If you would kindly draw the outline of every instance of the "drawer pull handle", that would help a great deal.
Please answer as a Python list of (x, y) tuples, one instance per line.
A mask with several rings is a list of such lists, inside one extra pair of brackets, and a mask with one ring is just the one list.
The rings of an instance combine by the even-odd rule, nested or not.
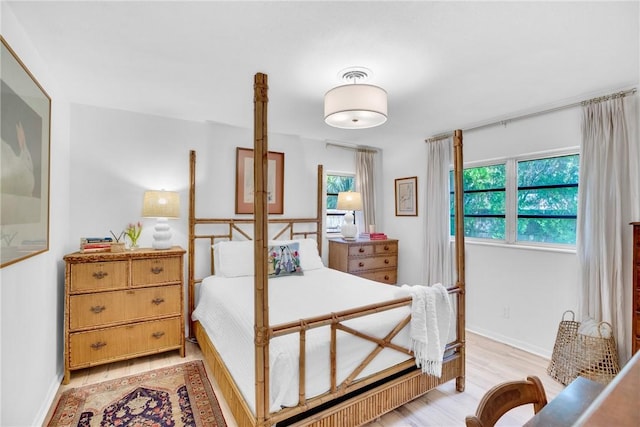
[(384, 279), (388, 281), (390, 278), (387, 274), (386, 276), (385, 274)]
[(102, 279), (108, 275), (108, 272), (101, 271), (97, 271), (93, 273), (93, 277), (99, 280)]
[(359, 267), (364, 267), (365, 263), (364, 265), (364, 262), (359, 262)]
[(389, 246), (387, 245), (385, 245), (384, 248), (385, 251), (388, 251), (389, 250)]
[(92, 306), (89, 310), (95, 314), (98, 314), (105, 310), (107, 308), (104, 306)]
[(390, 260), (389, 262), (389, 259), (385, 259), (384, 262), (385, 264), (389, 264)]
[(158, 298), (154, 298), (152, 301), (153, 304), (158, 305), (164, 302), (165, 300), (163, 298), (157, 297)]
[(159, 266), (158, 266), (151, 268), (151, 272), (154, 274), (159, 274), (163, 271), (163, 267)]
[(93, 350), (98, 350), (107, 345), (107, 343), (106, 342), (99, 341), (90, 345)]
[(365, 251), (365, 249), (361, 247), (358, 249), (359, 254), (360, 253), (366, 252)]
[(159, 332), (155, 332), (152, 334), (153, 338), (159, 339), (160, 338), (166, 334), (162, 331)]

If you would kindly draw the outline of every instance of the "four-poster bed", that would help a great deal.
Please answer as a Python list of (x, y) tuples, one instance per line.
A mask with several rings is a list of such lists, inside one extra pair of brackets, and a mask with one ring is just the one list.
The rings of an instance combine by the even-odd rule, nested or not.
[[(300, 240), (303, 260), (312, 252), (305, 241), (310, 236), (315, 237), (318, 247), (315, 258), (321, 254), (322, 240), (323, 168), (318, 165), (316, 218), (267, 218), (267, 76), (259, 73), (255, 75), (254, 120), (254, 218), (248, 219), (195, 217), (196, 152), (190, 152), (189, 253), (188, 269), (189, 336), (196, 338), (208, 364), (239, 426), (297, 425), (332, 426), (362, 425), (455, 378), (457, 391), (463, 391), (465, 374), (464, 319), (464, 236), (461, 213), (456, 210), (457, 283), (447, 290), (455, 300), (456, 338), (447, 345), (440, 377), (424, 374), (416, 365), (408, 345), (396, 342), (409, 329), (411, 296), (393, 297), (394, 287), (373, 282), (322, 267), (305, 273), (305, 280), (320, 276), (323, 281), (342, 281), (328, 275), (341, 274), (358, 281), (358, 286), (372, 286), (372, 294), (376, 294), (385, 300), (361, 298), (372, 303), (357, 304), (326, 313), (295, 317), (277, 324), (270, 323), (270, 318), (287, 319), (280, 312), (274, 313), (273, 307), (282, 307), (282, 288), (291, 289), (294, 282), (286, 278), (269, 281), (268, 248), (278, 239)], [(253, 372), (252, 390), (247, 390), (246, 380), (238, 377), (246, 354), (231, 353), (224, 358), (223, 353), (230, 351), (224, 343), (218, 343), (223, 317), (233, 317), (243, 300), (218, 319), (221, 323), (205, 323), (206, 312), (200, 303), (210, 299), (210, 290), (222, 289), (231, 280), (230, 289), (239, 289), (248, 280), (253, 282), (253, 321), (251, 336), (254, 366), (244, 366)], [(232, 245), (218, 242), (237, 239), (252, 242), (253, 260), (250, 279), (243, 277), (219, 278), (214, 265), (223, 248)], [(279, 401), (271, 395), (275, 380), (270, 374), (278, 371), (272, 358), (280, 358), (283, 340), (296, 342), (297, 353), (292, 357), (297, 365), (294, 369), (296, 403), (285, 402), (274, 408)], [(320, 392), (313, 391), (314, 372), (319, 364), (311, 351), (320, 346), (312, 339), (326, 330), (327, 341), (322, 343), (327, 355), (327, 389)], [(344, 372), (340, 349), (346, 340), (359, 340), (374, 348), (359, 350), (365, 355), (355, 368)], [(204, 242), (209, 254), (211, 278), (197, 279), (195, 273), (196, 241)], [(456, 188), (461, 185), (462, 154), (462, 132), (457, 130), (454, 136)], [(389, 329), (381, 335), (370, 330), (370, 325), (388, 317), (394, 318)], [(403, 354), (403, 359), (372, 368), (383, 354)], [(196, 233), (196, 227), (216, 226), (225, 230), (220, 233)], [(196, 310), (196, 284), (200, 287), (201, 300)], [(456, 207), (461, 202), (461, 192), (456, 190)], [(253, 224), (253, 235), (245, 227)], [(270, 299), (269, 286), (275, 291)], [(252, 303), (245, 294), (246, 305)]]

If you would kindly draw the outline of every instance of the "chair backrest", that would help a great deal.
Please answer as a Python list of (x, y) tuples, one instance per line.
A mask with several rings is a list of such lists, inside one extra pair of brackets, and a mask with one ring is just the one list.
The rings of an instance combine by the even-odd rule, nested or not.
[(539, 378), (535, 376), (529, 376), (526, 381), (514, 381), (502, 383), (493, 387), (483, 397), (479, 404), (475, 416), (466, 416), (466, 427), (493, 427), (498, 420), (506, 413), (512, 409), (519, 406), (532, 403), (534, 406), (534, 413), (538, 412), (546, 405), (547, 401), (545, 390)]

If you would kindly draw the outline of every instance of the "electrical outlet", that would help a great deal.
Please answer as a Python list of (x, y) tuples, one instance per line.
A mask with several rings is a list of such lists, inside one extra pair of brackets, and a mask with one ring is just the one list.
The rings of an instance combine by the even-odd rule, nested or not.
[(509, 319), (510, 317), (510, 307), (508, 306), (504, 306), (503, 309), (502, 313), (502, 317), (505, 319)]

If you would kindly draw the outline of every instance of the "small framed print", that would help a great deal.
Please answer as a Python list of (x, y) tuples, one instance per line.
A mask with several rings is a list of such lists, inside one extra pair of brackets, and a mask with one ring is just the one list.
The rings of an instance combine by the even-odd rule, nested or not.
[(417, 177), (407, 177), (405, 178), (401, 178), (395, 179), (395, 216), (418, 216), (417, 197)]
[[(253, 172), (254, 150), (250, 149), (237, 147), (236, 154), (237, 159), (236, 170), (236, 199), (235, 214), (254, 214), (254, 185)], [(284, 153), (270, 151), (268, 154), (268, 180), (267, 184), (268, 214), (283, 214), (284, 168)]]

